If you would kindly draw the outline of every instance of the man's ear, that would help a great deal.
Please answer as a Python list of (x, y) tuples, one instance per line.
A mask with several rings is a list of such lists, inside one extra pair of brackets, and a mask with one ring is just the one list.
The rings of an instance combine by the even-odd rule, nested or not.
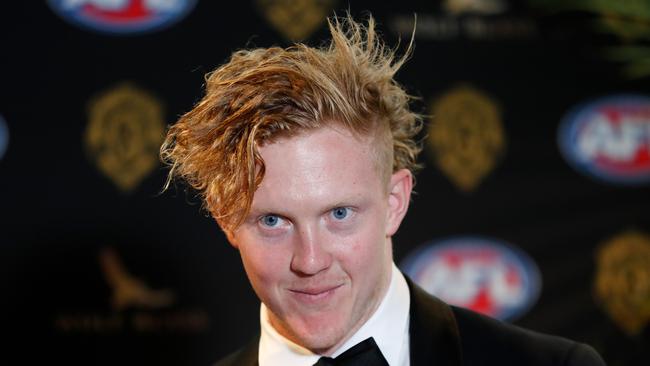
[(411, 194), (413, 186), (413, 180), (412, 173), (407, 169), (402, 169), (392, 174), (389, 184), (388, 201), (388, 217), (386, 229), (386, 235), (390, 237), (395, 234), (401, 223), (408, 209)]
[(234, 233), (232, 231), (224, 229), (222, 229), (225, 234), (227, 239), (231, 246), (232, 246), (236, 249), (239, 249), (238, 246), (237, 242), (236, 242)]
[(234, 231), (231, 229), (229, 229), (225, 226), (223, 224), (215, 215), (212, 215), (212, 216), (225, 235), (229, 243), (236, 249), (238, 249), (238, 245), (236, 244)]

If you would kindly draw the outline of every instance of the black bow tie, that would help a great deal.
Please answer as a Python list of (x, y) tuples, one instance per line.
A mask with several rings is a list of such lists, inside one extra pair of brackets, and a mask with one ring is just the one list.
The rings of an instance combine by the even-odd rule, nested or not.
[(333, 358), (322, 356), (314, 366), (390, 366), (382, 354), (373, 338), (371, 337), (357, 344), (335, 358)]

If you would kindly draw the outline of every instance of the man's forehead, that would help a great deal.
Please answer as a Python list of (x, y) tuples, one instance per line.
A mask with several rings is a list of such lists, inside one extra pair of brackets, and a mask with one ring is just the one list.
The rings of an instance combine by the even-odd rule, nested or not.
[(374, 139), (368, 136), (363, 136), (342, 127), (334, 126), (326, 126), (321, 128), (306, 130), (287, 136), (282, 136), (261, 146), (259, 152), (264, 162), (266, 175), (271, 170), (277, 170), (287, 175), (294, 174), (300, 176), (306, 173), (299, 169), (304, 168), (308, 170), (328, 168), (332, 174), (340, 172), (342, 167), (348, 165), (361, 164), (365, 165), (373, 156), (373, 147)]
[(349, 199), (359, 195), (365, 190), (378, 185), (380, 180), (375, 164), (375, 158), (368, 138), (364, 141), (348, 131), (340, 129), (323, 128), (281, 139), (259, 148), (265, 165), (265, 173), (261, 183), (253, 197), (253, 206), (270, 204), (278, 205), (285, 201), (292, 202), (310, 201), (327, 202)]

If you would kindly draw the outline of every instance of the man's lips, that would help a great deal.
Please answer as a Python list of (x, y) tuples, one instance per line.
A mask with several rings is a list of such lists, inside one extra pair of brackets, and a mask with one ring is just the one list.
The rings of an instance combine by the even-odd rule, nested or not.
[(315, 303), (319, 302), (324, 301), (330, 298), (335, 294), (337, 290), (343, 286), (341, 283), (337, 285), (325, 286), (314, 287), (292, 288), (288, 290), (293, 294), (295, 298), (302, 302), (311, 303)]

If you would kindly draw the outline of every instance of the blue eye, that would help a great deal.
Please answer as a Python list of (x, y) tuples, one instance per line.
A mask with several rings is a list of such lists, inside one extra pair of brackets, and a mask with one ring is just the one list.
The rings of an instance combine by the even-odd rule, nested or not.
[(262, 224), (268, 227), (274, 227), (278, 225), (278, 223), (282, 220), (276, 215), (266, 215), (261, 218), (261, 220)]
[(332, 210), (332, 214), (335, 219), (340, 220), (345, 219), (348, 215), (349, 212), (349, 208), (345, 207), (337, 207)]

